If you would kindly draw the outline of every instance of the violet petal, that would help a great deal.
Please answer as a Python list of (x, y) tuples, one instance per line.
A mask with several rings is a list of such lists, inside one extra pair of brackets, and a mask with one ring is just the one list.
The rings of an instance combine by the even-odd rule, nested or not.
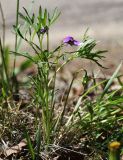
[(69, 41), (73, 41), (74, 39), (72, 38), (74, 37), (68, 36), (64, 38), (63, 42), (65, 43), (69, 43)]
[(80, 46), (82, 43), (76, 40), (73, 41), (75, 42), (73, 42), (75, 46)]

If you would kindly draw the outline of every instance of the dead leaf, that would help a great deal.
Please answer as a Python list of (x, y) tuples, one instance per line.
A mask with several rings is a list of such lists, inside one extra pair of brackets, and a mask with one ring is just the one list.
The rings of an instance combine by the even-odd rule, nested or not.
[(24, 147), (28, 144), (27, 143), (25, 139), (23, 139), (19, 144), (12, 147), (6, 149), (5, 152), (5, 156), (7, 157), (13, 154), (15, 154), (19, 153), (22, 149)]

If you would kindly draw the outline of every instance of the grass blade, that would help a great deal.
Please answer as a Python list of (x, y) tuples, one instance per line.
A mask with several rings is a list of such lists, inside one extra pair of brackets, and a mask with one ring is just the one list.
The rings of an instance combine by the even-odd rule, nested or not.
[(122, 65), (122, 62), (121, 62), (116, 69), (114, 73), (111, 77), (110, 79), (107, 83), (101, 96), (100, 101), (102, 99), (107, 92), (113, 81), (116, 77)]
[(32, 143), (31, 142), (30, 136), (29, 135), (27, 131), (25, 131), (25, 135), (27, 142), (28, 148), (31, 155), (32, 160), (35, 160), (35, 155)]

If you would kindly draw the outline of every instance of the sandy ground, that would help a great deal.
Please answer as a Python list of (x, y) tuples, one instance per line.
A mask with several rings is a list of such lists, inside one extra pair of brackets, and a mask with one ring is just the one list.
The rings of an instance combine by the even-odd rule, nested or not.
[[(113, 69), (114, 69), (117, 64), (123, 59), (123, 25), (123, 21), (122, 17), (123, 13), (123, 0), (69, 0), (35, 0), (35, 2), (32, 8), (32, 12), (37, 12), (39, 5), (42, 5), (42, 7), (47, 7), (51, 12), (56, 6), (61, 11), (61, 15), (58, 21), (51, 30), (50, 38), (52, 43), (52, 46), (58, 45), (65, 35), (71, 35), (75, 37), (80, 40), (84, 32), (88, 27), (90, 28), (89, 33), (89, 34), (95, 38), (99, 41), (100, 41), (100, 48), (104, 48), (109, 50), (109, 53), (107, 55), (108, 59), (104, 62)], [(6, 23), (6, 42), (13, 47), (14, 35), (12, 32), (12, 26), (15, 22), (16, 0), (0, 0), (2, 4), (4, 11)], [(22, 7), (30, 8), (30, 7), (32, 0), (20, 0), (20, 9), (23, 13), (23, 11)], [(1, 31), (1, 17), (0, 19), (0, 33)]]

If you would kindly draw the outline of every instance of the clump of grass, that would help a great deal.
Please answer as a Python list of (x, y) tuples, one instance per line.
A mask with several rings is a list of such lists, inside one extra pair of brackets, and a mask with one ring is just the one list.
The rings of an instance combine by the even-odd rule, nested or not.
[[(57, 76), (64, 66), (73, 60), (78, 58), (91, 60), (100, 67), (105, 68), (105, 67), (101, 65), (100, 61), (104, 56), (105, 51), (96, 50), (95, 47), (97, 43), (85, 33), (80, 42), (76, 40), (71, 36), (68, 36), (63, 39), (62, 43), (53, 50), (50, 49), (50, 43), (49, 39), (50, 33), (50, 28), (58, 18), (60, 14), (56, 8), (51, 15), (46, 9), (43, 10), (40, 5), (39, 9), (38, 16), (29, 14), (28, 10), (24, 7), (24, 14), (20, 13), (18, 7), (17, 12), (17, 22), (14, 28), (16, 36), (15, 51), (10, 51), (17, 56), (23, 56), (27, 58), (27, 62), (26, 60), (17, 71), (14, 64), (14, 76), (16, 76), (19, 72), (32, 64), (36, 65), (37, 73), (35, 76), (31, 76), (28, 82), (29, 86), (33, 87), (32, 92), (32, 99), (26, 107), (26, 111), (31, 108), (31, 112), (35, 110), (31, 116), (33, 117), (32, 123), (33, 127), (32, 128), (33, 132), (29, 131), (24, 122), (21, 126), (23, 131), (23, 137), (27, 138), (28, 149), (31, 159), (47, 159), (57, 155), (63, 150), (67, 150), (68, 152), (80, 154), (80, 157), (92, 158), (93, 156), (97, 155), (102, 158), (107, 157), (108, 152), (106, 152), (107, 144), (112, 140), (122, 140), (122, 107), (123, 103), (122, 90), (123, 86), (118, 73), (122, 65), (122, 63), (118, 66), (116, 70), (109, 80), (97, 81), (97, 78), (90, 78), (87, 71), (82, 68), (81, 71), (76, 71), (73, 76), (69, 85), (68, 85), (66, 94), (59, 103), (61, 106), (60, 111), (57, 111), (58, 108), (56, 98), (57, 100), (57, 93), (56, 84)], [(69, 100), (69, 96), (72, 89), (72, 86), (79, 72), (83, 73), (81, 80), (84, 90), (81, 94), (72, 108), (68, 113), (66, 108), (70, 108)], [(1, 121), (3, 128), (9, 127), (7, 128), (14, 130), (12, 120), (12, 116), (8, 116), (9, 112), (8, 109), (16, 108), (19, 113), (21, 106), (18, 107), (13, 101), (10, 104), (7, 98), (6, 104), (7, 108), (7, 113), (3, 112), (5, 104), (6, 103), (1, 103), (1, 110), (3, 113)], [(17, 37), (19, 37), (30, 46), (34, 54), (27, 51), (23, 52), (17, 50)], [(120, 90), (111, 90), (111, 86), (116, 77), (120, 86)], [(18, 16), (27, 24), (25, 33), (23, 33), (23, 26), (18, 23)], [(69, 45), (75, 49), (73, 52), (65, 51), (65, 47)], [(9, 121), (6, 121), (6, 117), (10, 117)], [(38, 42), (34, 42), (37, 38)], [(1, 102), (4, 100), (1, 97)], [(44, 40), (46, 44), (44, 47)], [(15, 107), (12, 107), (14, 103)], [(75, 149), (77, 145), (78, 149)], [(16, 58), (14, 62), (16, 62)], [(4, 88), (4, 92), (6, 93)], [(18, 5), (19, 7), (19, 0)]]

